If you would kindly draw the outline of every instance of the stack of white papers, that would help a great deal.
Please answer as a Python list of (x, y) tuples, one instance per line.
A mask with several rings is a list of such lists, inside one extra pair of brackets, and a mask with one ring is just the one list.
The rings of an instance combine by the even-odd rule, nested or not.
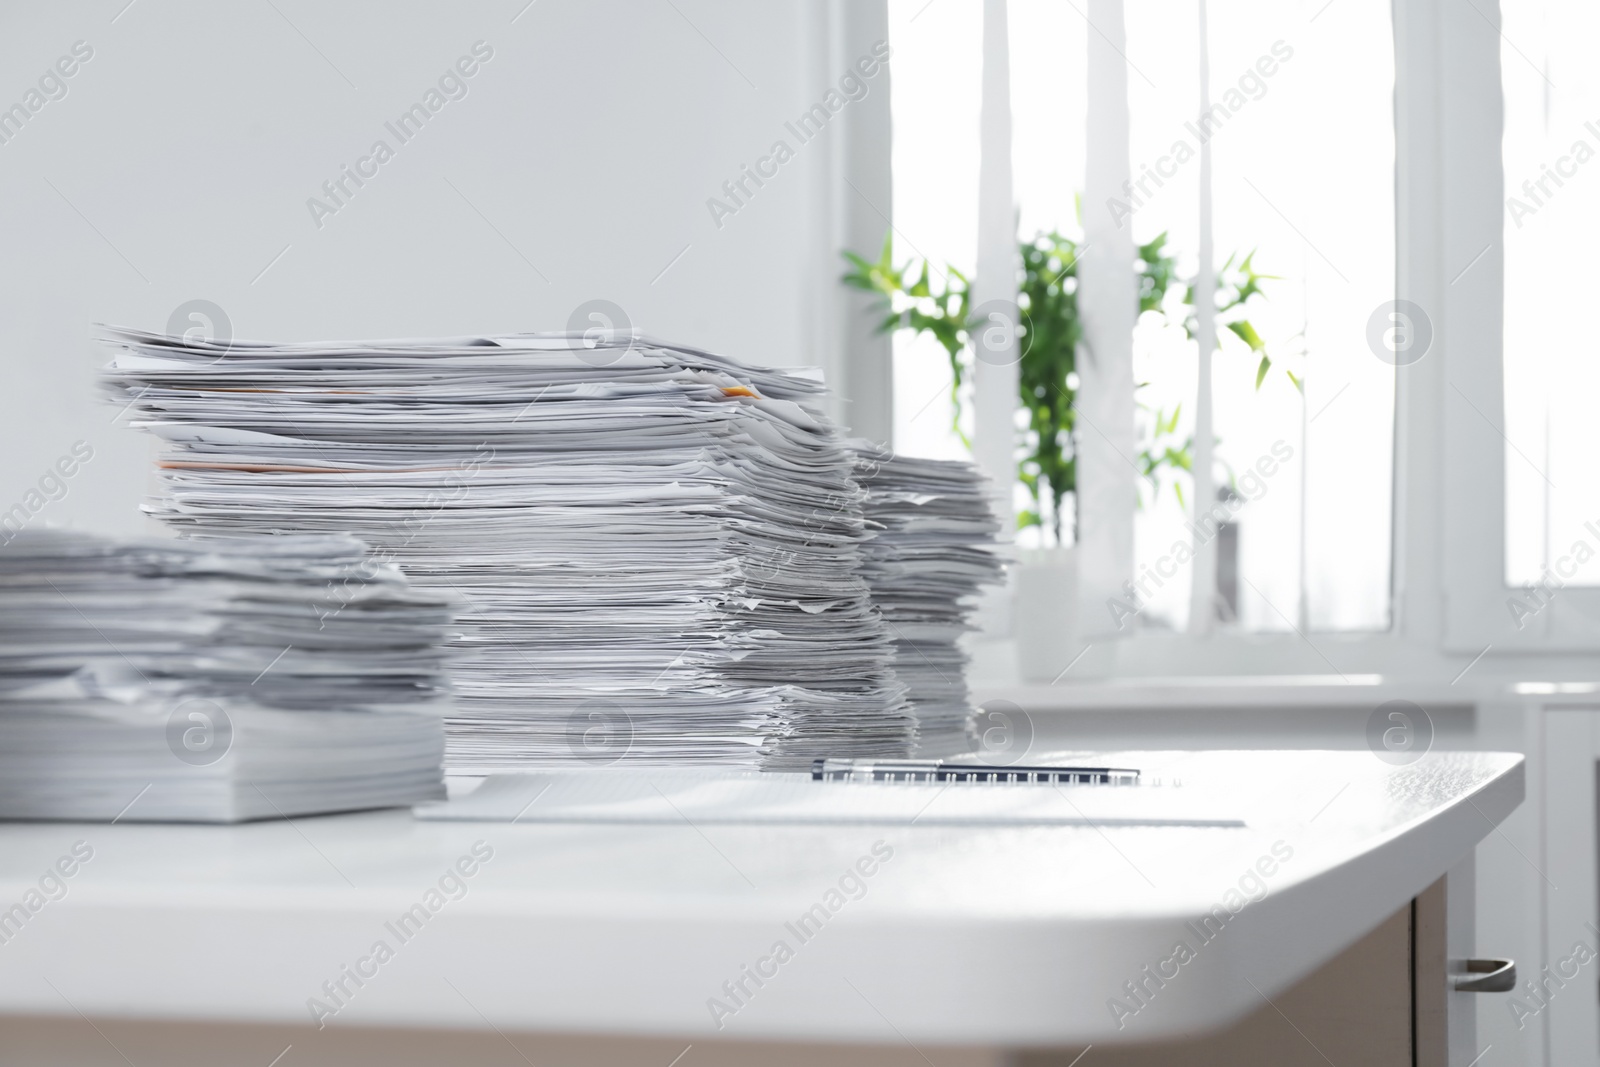
[(450, 599), (412, 588), (397, 568), (368, 560), (362, 543), (344, 536), (122, 541), (63, 531), (26, 530), (0, 549), (0, 817), (220, 821), (407, 804), (441, 795), (443, 666), (452, 610)]
[(869, 492), (864, 513), (878, 531), (866, 547), (864, 568), (873, 596), (895, 639), (895, 670), (908, 689), (918, 726), (919, 755), (946, 755), (973, 750), (972, 710), (966, 680), (967, 655), (958, 642), (970, 628), (980, 586), (1002, 581), (1002, 562), (995, 549), (1000, 525), (987, 500), (990, 483), (972, 463), (900, 456), (858, 440), (856, 446), (858, 478)]
[(462, 597), (446, 765), (464, 774), (571, 761), (803, 766), (815, 755), (905, 755), (915, 728), (892, 668), (893, 644), (859, 570), (866, 528), (852, 454), (818, 407), (824, 388), (814, 379), (634, 336), (540, 335), (318, 344), (210, 343), (116, 329), (105, 337), (118, 350), (106, 377), (116, 402), (170, 445), (161, 460), (163, 493), (148, 509), (182, 531), (348, 531), (371, 543), (418, 583)]

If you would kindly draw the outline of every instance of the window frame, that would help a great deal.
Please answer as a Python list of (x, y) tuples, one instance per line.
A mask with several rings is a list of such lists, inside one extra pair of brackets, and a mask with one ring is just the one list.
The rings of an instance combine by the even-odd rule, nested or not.
[(1403, 370), (1399, 383), (1411, 393), (1397, 408), (1397, 430), (1406, 434), (1406, 490), (1404, 541), (1398, 540), (1396, 557), (1407, 565), (1396, 602), (1404, 605), (1406, 633), (1432, 637), (1447, 654), (1498, 655), (1594, 652), (1600, 643), (1600, 589), (1564, 589), (1526, 625), (1519, 626), (1509, 604), (1518, 591), (1505, 580), (1504, 285), (1504, 188), (1500, 5), (1444, 4), (1437, 0), (1396, 0), (1397, 58), (1407, 61), (1406, 96), (1397, 94), (1397, 120), (1410, 109), (1408, 129), (1419, 133), (1397, 187), (1408, 218), (1399, 235), (1412, 260), (1402, 257), (1403, 291), (1433, 312), (1437, 355)]
[(1113, 675), (1171, 673), (1268, 674), (1294, 669), (1315, 673), (1378, 670), (1413, 675), (1459, 669), (1462, 656), (1593, 650), (1600, 625), (1600, 589), (1564, 590), (1534, 624), (1517, 631), (1506, 603), (1513, 591), (1504, 582), (1503, 289), (1503, 196), (1499, 5), (1394, 0), (1395, 94), (1396, 297), (1423, 307), (1434, 329), (1431, 350), (1418, 362), (1396, 369), (1391, 574), (1391, 625), (1386, 631), (1188, 635), (1138, 633), (1115, 653)]
[(1566, 589), (1520, 630), (1507, 605), (1515, 590), (1505, 583), (1505, 466), (1503, 349), (1504, 290), (1501, 48), (1499, 3), (1393, 0), (1396, 298), (1419, 305), (1434, 330), (1431, 347), (1419, 361), (1396, 368), (1390, 626), (1385, 631), (1190, 635), (1136, 631), (1109, 644), (1096, 675), (1309, 673), (1378, 671), (1411, 678), (1460, 671), (1486, 656), (1591, 652), (1600, 646), (1600, 589)]

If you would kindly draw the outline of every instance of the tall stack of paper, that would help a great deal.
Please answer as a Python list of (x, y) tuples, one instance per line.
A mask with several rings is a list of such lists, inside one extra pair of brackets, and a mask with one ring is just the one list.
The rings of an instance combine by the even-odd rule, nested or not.
[(264, 537), (130, 542), (52, 530), (25, 530), (0, 549), (0, 817), (220, 821), (410, 804), (442, 795), (442, 663), (453, 603), (440, 595), (413, 589), (395, 566), (372, 563), (361, 543), (349, 537)]
[(852, 442), (856, 449), (858, 478), (867, 490), (866, 517), (879, 531), (866, 547), (864, 569), (875, 600), (895, 640), (895, 670), (908, 689), (918, 726), (918, 751), (924, 755), (944, 755), (972, 750), (974, 740), (969, 733), (973, 714), (965, 676), (968, 658), (958, 641), (972, 626), (970, 620), (981, 585), (999, 583), (1003, 568), (995, 549), (1000, 526), (987, 499), (989, 483), (973, 463), (900, 456), (865, 442)]
[(859, 570), (865, 527), (851, 453), (817, 406), (824, 388), (812, 378), (633, 336), (529, 335), (356, 343), (222, 345), (117, 329), (105, 336), (118, 349), (107, 378), (116, 403), (134, 408), (136, 422), (167, 440), (161, 494), (148, 510), (184, 531), (348, 531), (379, 547), (419, 584), (456, 592), (463, 598), (446, 764), (467, 773), (577, 760), (794, 766), (819, 755), (906, 753), (915, 728), (892, 668), (892, 642)]

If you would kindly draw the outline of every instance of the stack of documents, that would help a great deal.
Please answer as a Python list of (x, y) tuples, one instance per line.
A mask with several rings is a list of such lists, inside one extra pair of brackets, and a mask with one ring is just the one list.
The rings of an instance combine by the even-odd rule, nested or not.
[(865, 442), (852, 442), (857, 452), (857, 476), (868, 492), (865, 515), (878, 532), (866, 547), (864, 569), (875, 600), (895, 640), (895, 672), (908, 689), (918, 727), (918, 752), (922, 755), (945, 755), (972, 750), (972, 710), (965, 676), (968, 658), (958, 641), (969, 630), (980, 587), (1002, 580), (1002, 564), (995, 547), (1000, 525), (988, 502), (989, 483), (972, 463), (900, 456)]
[(418, 583), (462, 597), (447, 754), (451, 772), (476, 773), (571, 761), (803, 766), (815, 755), (905, 755), (915, 727), (892, 667), (893, 645), (861, 573), (862, 545), (869, 540), (852, 453), (818, 407), (824, 391), (818, 380), (631, 335), (537, 335), (315, 344), (213, 343), (112, 328), (104, 337), (117, 350), (106, 379), (115, 402), (169, 445), (161, 461), (163, 490), (149, 510), (181, 531), (347, 531), (374, 545)]
[(343, 535), (123, 541), (64, 531), (23, 530), (0, 550), (0, 817), (220, 821), (408, 804), (442, 795), (444, 648), (454, 606), (446, 597), (412, 588), (397, 568), (369, 560), (361, 543)]

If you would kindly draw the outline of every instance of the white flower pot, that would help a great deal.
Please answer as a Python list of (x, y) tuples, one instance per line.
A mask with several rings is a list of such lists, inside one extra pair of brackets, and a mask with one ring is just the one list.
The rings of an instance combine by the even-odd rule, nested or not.
[(1050, 683), (1058, 679), (1082, 649), (1077, 623), (1078, 577), (1078, 553), (1074, 546), (1019, 550), (1013, 598), (1012, 631), (1015, 641), (1019, 669), (1024, 681)]

